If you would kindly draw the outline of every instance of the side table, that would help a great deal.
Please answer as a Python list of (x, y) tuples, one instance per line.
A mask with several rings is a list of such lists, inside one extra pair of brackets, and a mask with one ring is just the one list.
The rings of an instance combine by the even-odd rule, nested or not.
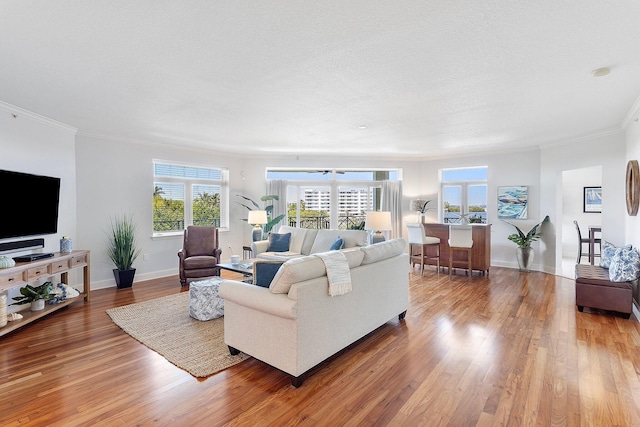
[(243, 260), (251, 259), (252, 257), (252, 250), (250, 246), (243, 246)]

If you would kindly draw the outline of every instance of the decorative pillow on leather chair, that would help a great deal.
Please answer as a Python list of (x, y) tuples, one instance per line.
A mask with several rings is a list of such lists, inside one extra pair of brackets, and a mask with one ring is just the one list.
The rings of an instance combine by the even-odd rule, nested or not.
[(285, 252), (289, 250), (290, 243), (291, 233), (277, 234), (279, 233), (270, 233), (269, 236), (269, 242), (267, 252)]

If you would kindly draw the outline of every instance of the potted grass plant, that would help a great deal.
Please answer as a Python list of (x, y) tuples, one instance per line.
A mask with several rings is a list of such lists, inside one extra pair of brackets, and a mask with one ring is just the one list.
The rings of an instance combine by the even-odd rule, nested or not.
[(134, 262), (140, 253), (136, 239), (136, 225), (132, 216), (123, 215), (117, 216), (111, 220), (111, 228), (108, 234), (108, 255), (116, 267), (113, 271), (116, 284), (118, 288), (129, 288), (132, 286), (136, 269), (132, 267)]

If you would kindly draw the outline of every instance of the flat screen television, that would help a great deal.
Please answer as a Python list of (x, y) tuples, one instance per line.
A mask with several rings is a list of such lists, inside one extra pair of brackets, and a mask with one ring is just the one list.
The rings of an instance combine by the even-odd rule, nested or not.
[(4, 170), (0, 170), (0, 198), (2, 202), (2, 218), (0, 222), (0, 239), (39, 235), (53, 234), (57, 233), (60, 185), (60, 178)]

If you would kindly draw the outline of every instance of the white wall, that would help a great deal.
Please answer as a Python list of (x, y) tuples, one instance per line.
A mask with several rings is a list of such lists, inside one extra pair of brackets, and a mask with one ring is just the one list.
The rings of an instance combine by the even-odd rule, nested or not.
[[(602, 213), (585, 213), (583, 210), (583, 199), (584, 187), (594, 187), (601, 186), (602, 180), (602, 166), (594, 166), (594, 167), (575, 169), (562, 172), (562, 254), (562, 258), (576, 258), (578, 250), (578, 239), (573, 220), (577, 221), (580, 227), (583, 239), (588, 237), (588, 226), (593, 225), (602, 225)], [(583, 245), (583, 252), (587, 246)]]
[[(439, 170), (443, 168), (456, 168), (478, 166), (488, 166), (487, 211), (488, 222), (492, 224), (491, 265), (517, 268), (516, 251), (517, 246), (507, 239), (508, 235), (514, 233), (515, 229), (510, 225), (498, 219), (497, 214), (497, 195), (499, 186), (522, 185), (528, 186), (528, 220), (510, 220), (526, 233), (533, 226), (542, 220), (546, 212), (540, 212), (540, 191), (539, 187), (540, 175), (540, 154), (538, 149), (529, 150), (506, 153), (491, 153), (466, 157), (441, 159), (423, 162), (422, 169), (422, 174), (423, 191), (428, 194), (437, 195), (439, 191)], [(538, 242), (532, 245), (536, 253), (532, 269), (539, 270), (543, 268), (540, 264), (541, 259), (538, 255)]]
[(588, 167), (602, 167), (602, 177), (603, 205), (601, 216), (602, 222), (602, 238), (614, 242), (625, 241), (625, 196), (624, 192), (625, 158), (625, 138), (623, 132), (613, 132), (567, 143), (544, 147), (541, 151), (541, 210), (548, 212), (551, 217), (553, 227), (549, 227), (549, 232), (543, 236), (543, 254), (546, 271), (553, 274), (561, 274), (563, 231), (557, 225), (563, 216), (562, 176), (564, 171)]
[[(214, 167), (228, 167), (230, 172), (230, 194), (244, 193), (240, 172), (243, 168), (241, 158), (209, 151), (200, 151), (144, 144), (79, 134), (76, 142), (78, 213), (78, 247), (91, 250), (92, 267), (91, 265), (92, 287), (97, 288), (115, 286), (112, 270), (113, 266), (106, 253), (106, 234), (112, 217), (122, 214), (134, 214), (138, 227), (138, 235), (142, 253), (149, 256), (148, 260), (139, 257), (134, 264), (136, 271), (135, 282), (179, 273), (177, 252), (182, 246), (182, 235), (168, 237), (152, 238), (152, 200), (153, 178), (152, 160), (157, 159), (206, 165)], [(220, 246), (223, 250), (222, 259), (227, 261), (230, 255), (229, 244), (235, 253), (240, 255), (247, 225), (237, 219), (243, 214), (239, 205), (230, 203), (230, 231), (220, 231)]]
[[(623, 166), (623, 173), (626, 173), (626, 162), (629, 160), (636, 160), (640, 161), (640, 121), (638, 120), (639, 110), (637, 106), (629, 116), (634, 118), (629, 121), (626, 128), (625, 139), (626, 144), (625, 163)], [(626, 244), (631, 244), (635, 247), (640, 248), (640, 216), (632, 216), (626, 215), (626, 201), (621, 207), (625, 212), (625, 219), (624, 223), (626, 227), (626, 232), (624, 242), (620, 242)]]
[[(47, 251), (57, 251), (59, 237), (70, 234), (74, 241), (74, 247), (92, 250), (92, 284), (94, 288), (113, 286), (112, 265), (106, 254), (106, 232), (111, 216), (122, 213), (134, 213), (139, 222), (142, 251), (150, 256), (148, 261), (139, 259), (136, 263), (138, 281), (177, 273), (177, 252), (182, 246), (181, 236), (151, 239), (152, 158), (228, 167), (230, 171), (230, 230), (220, 234), (224, 260), (230, 256), (229, 244), (236, 254), (250, 241), (251, 227), (241, 220), (247, 211), (237, 204), (237, 193), (257, 199), (265, 193), (265, 167), (358, 168), (401, 168), (403, 173), (405, 221), (415, 221), (415, 213), (408, 211), (409, 201), (417, 196), (435, 200), (439, 191), (438, 170), (444, 168), (485, 165), (489, 166), (488, 189), (488, 218), (492, 225), (492, 265), (517, 268), (514, 244), (505, 238), (515, 230), (496, 218), (497, 186), (526, 184), (529, 188), (529, 219), (517, 222), (525, 232), (549, 213), (553, 223), (545, 227), (542, 241), (537, 244), (534, 268), (554, 273), (562, 252), (562, 227), (556, 226), (563, 210), (562, 171), (591, 167), (601, 167), (604, 202), (602, 217), (603, 237), (613, 242), (640, 243), (640, 219), (626, 216), (624, 197), (624, 174), (627, 158), (640, 158), (640, 131), (636, 122), (631, 122), (626, 131), (597, 136), (570, 143), (511, 153), (488, 153), (481, 155), (423, 161), (410, 159), (389, 161), (377, 158), (286, 156), (235, 156), (229, 154), (153, 145), (80, 134), (74, 137), (75, 129), (0, 103), (0, 142), (3, 152), (0, 162), (2, 168), (62, 177), (59, 234), (45, 237)], [(434, 221), (437, 213), (433, 211), (428, 214)], [(17, 110), (17, 119), (11, 114)]]
[[(76, 219), (76, 193), (75, 146), (75, 129), (0, 102), (0, 169), (57, 177), (61, 178), (58, 230), (57, 234), (38, 236), (30, 236), (23, 239), (44, 238), (45, 246), (42, 252), (59, 252), (59, 240), (64, 235), (69, 235), (74, 241), (74, 247), (78, 248), (75, 240), (77, 236)], [(20, 209), (27, 215), (37, 215), (38, 208), (37, 200), (31, 200), (27, 193), (22, 204), (17, 206), (3, 206), (4, 209)], [(72, 286), (78, 284), (78, 277), (70, 273), (69, 278)], [(9, 299), (18, 294), (18, 289), (13, 289), (8, 294)], [(18, 251), (6, 255), (15, 256), (33, 251)], [(18, 307), (10, 307), (9, 311), (13, 312), (20, 308), (28, 308), (28, 305)], [(21, 238), (2, 239), (0, 242), (17, 241)]]

